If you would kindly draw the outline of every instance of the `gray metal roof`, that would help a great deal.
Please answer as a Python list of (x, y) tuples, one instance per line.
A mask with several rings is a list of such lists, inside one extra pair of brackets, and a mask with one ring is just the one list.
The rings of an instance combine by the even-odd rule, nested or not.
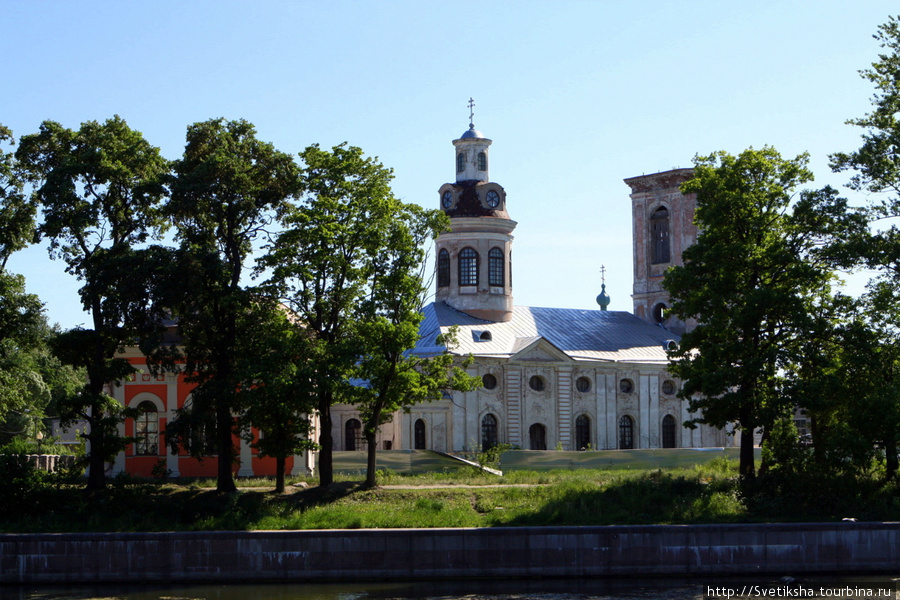
[[(572, 359), (581, 361), (624, 362), (662, 364), (668, 362), (663, 343), (668, 340), (679, 340), (678, 336), (660, 327), (652, 325), (627, 312), (613, 311), (527, 307), (514, 307), (513, 318), (507, 322), (484, 321), (456, 310), (443, 302), (428, 304), (424, 310), (424, 318), (420, 326), (420, 340), (414, 352), (422, 354), (442, 353), (443, 347), (437, 344), (437, 335), (446, 334), (451, 326), (459, 328), (453, 353), (483, 357), (509, 358), (541, 339), (545, 339)], [(490, 332), (490, 341), (482, 341), (483, 332)]]

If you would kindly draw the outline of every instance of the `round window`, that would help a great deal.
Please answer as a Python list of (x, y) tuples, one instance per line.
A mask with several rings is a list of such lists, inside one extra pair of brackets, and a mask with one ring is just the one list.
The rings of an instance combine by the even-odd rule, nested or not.
[(622, 393), (632, 393), (634, 389), (634, 385), (631, 379), (622, 379), (619, 384), (619, 388)]
[(673, 395), (676, 391), (676, 386), (674, 381), (670, 380), (665, 380), (662, 385), (663, 394), (668, 395)]
[(489, 373), (482, 376), (482, 383), (484, 388), (490, 390), (494, 389), (497, 385), (497, 381), (496, 377), (492, 374)]
[(586, 377), (581, 376), (576, 379), (576, 388), (578, 392), (585, 393), (590, 391), (591, 387), (591, 381)]
[(543, 391), (545, 387), (544, 379), (539, 376), (532, 376), (529, 380), (529, 385), (532, 390), (537, 391)]

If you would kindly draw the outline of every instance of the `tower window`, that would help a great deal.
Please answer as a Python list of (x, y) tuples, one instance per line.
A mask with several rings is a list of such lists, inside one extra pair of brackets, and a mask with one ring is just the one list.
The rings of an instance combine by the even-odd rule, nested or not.
[(459, 252), (459, 286), (473, 286), (478, 284), (478, 253), (470, 247), (466, 247)]
[(651, 264), (667, 263), (670, 262), (669, 225), (669, 215), (668, 210), (664, 207), (659, 207), (650, 217)]
[(652, 310), (652, 317), (656, 323), (664, 323), (667, 317), (665, 312), (667, 308), (664, 303), (657, 303)]
[(477, 169), (481, 171), (487, 171), (487, 158), (486, 153), (482, 151), (478, 153), (477, 158)]
[(457, 155), (457, 172), (459, 173), (464, 172), (465, 168), (465, 156), (462, 152)]
[(494, 286), (504, 286), (504, 260), (503, 251), (499, 248), (494, 247), (489, 252), (489, 285)]
[(449, 252), (445, 249), (440, 249), (438, 257), (438, 287), (446, 287), (450, 285), (450, 257)]

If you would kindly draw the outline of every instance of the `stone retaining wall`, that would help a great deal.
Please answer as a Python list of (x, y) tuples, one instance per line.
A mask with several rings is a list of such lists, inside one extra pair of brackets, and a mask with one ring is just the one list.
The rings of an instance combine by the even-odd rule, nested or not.
[(0, 583), (190, 582), (213, 581), (417, 579), (467, 577), (513, 578), (563, 576), (580, 577), (637, 575), (786, 574), (825, 572), (832, 574), (900, 573), (900, 523), (838, 523), (811, 524), (564, 527), (449, 529), (63, 534), (0, 534)]

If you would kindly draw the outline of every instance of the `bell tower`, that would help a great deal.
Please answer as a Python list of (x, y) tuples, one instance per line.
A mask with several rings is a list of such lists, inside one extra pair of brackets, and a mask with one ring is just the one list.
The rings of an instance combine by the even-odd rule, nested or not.
[(683, 265), (682, 251), (697, 240), (697, 228), (694, 222), (696, 194), (683, 195), (680, 190), (681, 184), (694, 176), (692, 168), (684, 168), (630, 178), (623, 180), (631, 189), (633, 236), (633, 254), (634, 270), (633, 299), (634, 315), (680, 335), (694, 327), (696, 323), (690, 320), (686, 323), (666, 314), (672, 300), (662, 284), (665, 272), (670, 266)]
[(509, 321), (513, 312), (511, 243), (516, 222), (510, 219), (506, 209), (506, 193), (502, 186), (489, 180), (489, 148), (493, 142), (473, 127), (474, 101), (470, 98), (470, 128), (454, 141), (456, 178), (455, 183), (447, 183), (438, 188), (440, 207), (450, 217), (451, 230), (443, 233), (436, 239), (436, 300), (445, 302), (454, 308), (475, 317), (490, 321)]

